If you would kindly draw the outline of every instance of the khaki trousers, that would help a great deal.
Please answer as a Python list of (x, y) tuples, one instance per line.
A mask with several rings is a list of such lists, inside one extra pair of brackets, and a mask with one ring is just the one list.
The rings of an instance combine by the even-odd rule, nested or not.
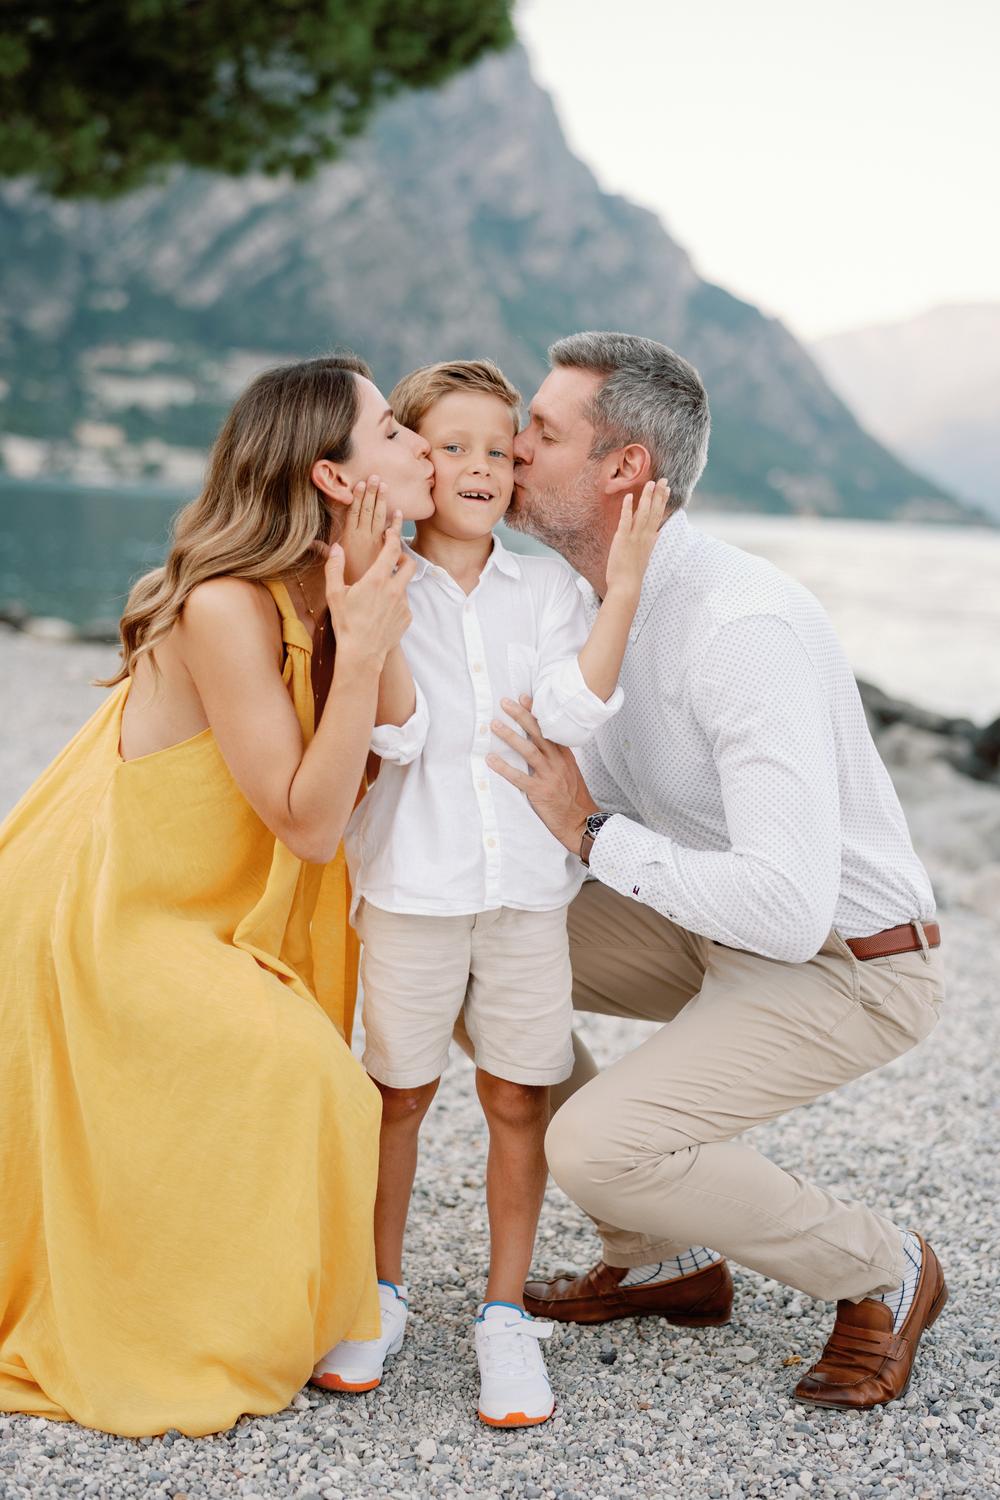
[(602, 1073), (578, 1037), (572, 1078), (552, 1088), (555, 1112), (545, 1144), (556, 1183), (598, 1223), (607, 1263), (627, 1267), (655, 1262), (693, 1245), (706, 1245), (759, 1272), (820, 1299), (859, 1299), (899, 1285), (904, 1271), (899, 1228), (861, 1203), (843, 1200), (766, 1159), (741, 1136), (756, 1125), (770, 1121), (894, 1059), (928, 1035), (937, 1021), (944, 988), (939, 949), (860, 962), (835, 931), (809, 963), (789, 964), (714, 944), (597, 882), (587, 882), (569, 910), (569, 930), (576, 1010), (665, 1022), (659, 1031)]

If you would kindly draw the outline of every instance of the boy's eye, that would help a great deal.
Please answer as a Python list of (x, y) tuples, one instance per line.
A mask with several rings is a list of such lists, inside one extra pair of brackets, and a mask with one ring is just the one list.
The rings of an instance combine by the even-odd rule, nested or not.
[(460, 445), (456, 443), (442, 444), (443, 451), (450, 452), (456, 452), (460, 451)]
[(508, 457), (507, 453), (501, 449), (495, 449), (490, 451), (490, 456), (495, 456), (504, 459)]
[(393, 440), (399, 433), (400, 429), (397, 428), (392, 431), (387, 433), (387, 440)]

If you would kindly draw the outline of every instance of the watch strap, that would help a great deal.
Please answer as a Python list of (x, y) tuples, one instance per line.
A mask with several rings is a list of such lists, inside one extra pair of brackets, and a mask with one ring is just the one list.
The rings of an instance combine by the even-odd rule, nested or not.
[(579, 857), (582, 863), (589, 868), (591, 854), (595, 840), (604, 824), (614, 814), (603, 812), (589, 814), (586, 820), (580, 846)]

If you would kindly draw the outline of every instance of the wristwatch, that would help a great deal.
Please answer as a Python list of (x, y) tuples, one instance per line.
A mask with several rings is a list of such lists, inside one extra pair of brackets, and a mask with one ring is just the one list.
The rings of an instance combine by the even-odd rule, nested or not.
[(603, 825), (614, 814), (605, 812), (597, 812), (589, 815), (586, 820), (585, 827), (581, 840), (579, 855), (581, 862), (588, 867), (594, 842)]

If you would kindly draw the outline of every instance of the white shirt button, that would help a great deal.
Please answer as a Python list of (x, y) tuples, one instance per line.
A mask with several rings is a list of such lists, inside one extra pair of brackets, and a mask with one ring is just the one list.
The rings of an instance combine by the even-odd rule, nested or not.
[(477, 783), (478, 788), (481, 790), (487, 790), (487, 781), (484, 779), (480, 779)]
[(484, 722), (478, 726), (477, 731), (481, 736), (487, 732), (487, 726)]
[(487, 838), (486, 843), (487, 847), (492, 849), (496, 847), (496, 840), (493, 838)]
[(483, 666), (481, 662), (474, 662), (473, 665), (473, 670), (476, 672), (480, 672), (483, 670)]

